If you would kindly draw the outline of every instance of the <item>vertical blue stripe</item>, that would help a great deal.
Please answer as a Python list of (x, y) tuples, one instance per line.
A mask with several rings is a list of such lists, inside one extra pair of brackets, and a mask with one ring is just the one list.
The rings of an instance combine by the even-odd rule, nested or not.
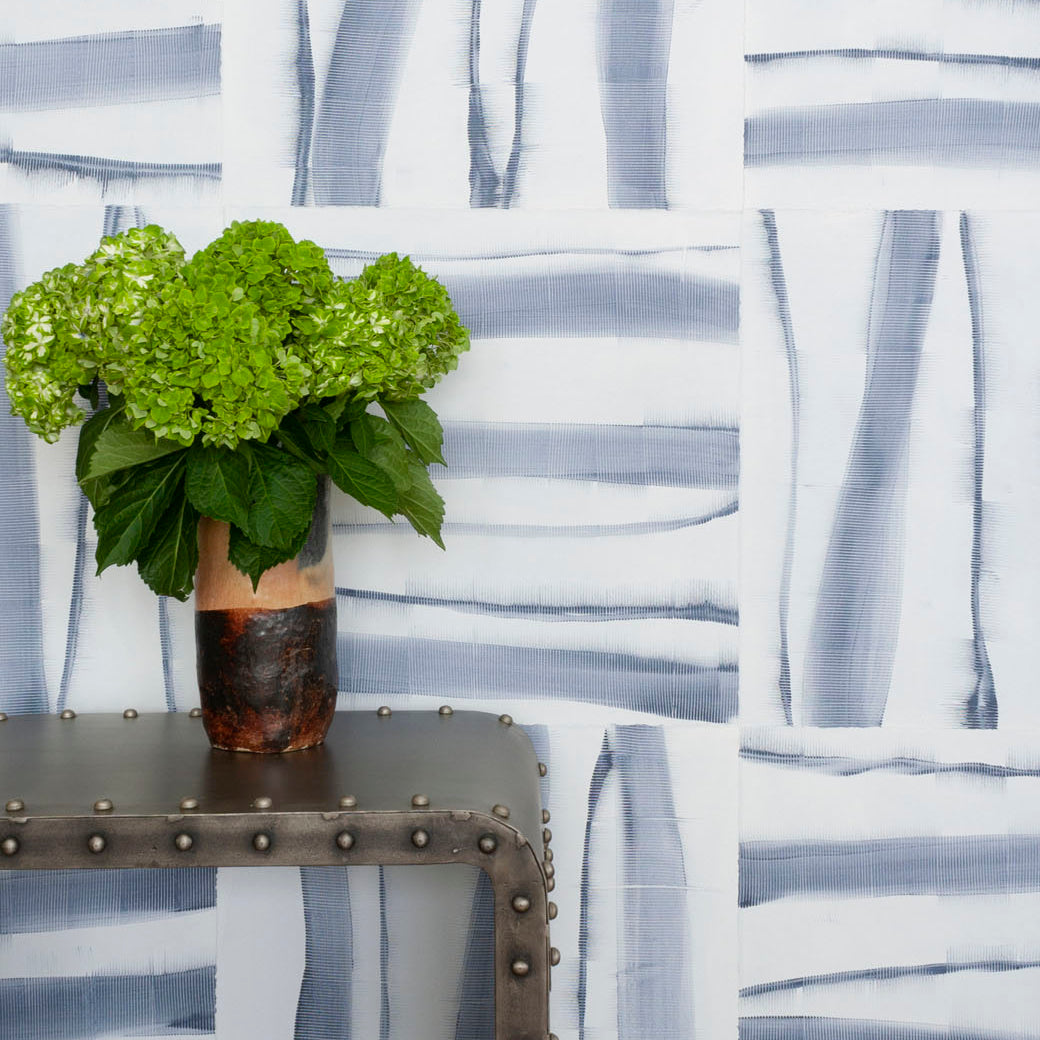
[(977, 256), (970, 220), (967, 213), (961, 213), (960, 234), (972, 329), (973, 359), (973, 408), (974, 430), (973, 463), (973, 530), (971, 556), (971, 610), (973, 634), (973, 663), (975, 675), (974, 687), (966, 705), (966, 725), (970, 728), (996, 729), (998, 722), (998, 707), (994, 681), (982, 624), (980, 581), (982, 558), (983, 504), (986, 404), (985, 379), (985, 343)]
[(484, 871), (479, 871), (471, 908), (467, 941), (464, 957), (458, 1013), (456, 1023), (455, 1040), (490, 1040), (494, 1035), (494, 994), (495, 990), (494, 967), (495, 946), (494, 891), (490, 878)]
[(793, 564), (797, 511), (800, 432), (800, 393), (798, 360), (788, 295), (778, 237), (775, 215), (772, 210), (763, 210), (762, 215), (770, 256), (770, 274), (785, 346), (788, 368), (791, 427), (789, 493), (785, 541), (779, 600), (780, 671), (778, 680), (781, 704), (787, 725), (793, 725), (788, 623), (789, 619), (791, 576)]
[(673, 0), (600, 0), (598, 20), (599, 75), (602, 117), (606, 134), (608, 193), (610, 207), (645, 208), (667, 208), (667, 86), (673, 13)]
[(468, 135), (470, 154), (470, 206), (474, 208), (493, 207), (499, 202), (500, 188), (498, 176), (495, 170), (483, 100), (480, 72), (480, 34), (481, 0), (471, 0), (468, 63), (469, 78)]
[(414, 31), (420, 0), (386, 0), (380, 3), (361, 3), (345, 0), (322, 99), (318, 109), (313, 147), (312, 182), (316, 205), (379, 206), (383, 158), (402, 68)]
[[(5, 389), (6, 372), (0, 367), (0, 485), (3, 489), (0, 517), (0, 540), (4, 548), (0, 556), (0, 674), (3, 678), (0, 709), (10, 712), (47, 712), (49, 704), (43, 662), (42, 610), (39, 566), (40, 546), (35, 464), (32, 437), (21, 418), (11, 415)], [(16, 286), (16, 264), (12, 207), (0, 204), (0, 310), (6, 310)]]
[(618, 1040), (687, 1040), (694, 1035), (694, 1014), (690, 959), (691, 955), (683, 848), (677, 821), (663, 728), (658, 726), (630, 725), (615, 727), (614, 763), (618, 774), (623, 830), (623, 901), (617, 976)]
[(390, 1040), (390, 1003), (389, 938), (386, 885), (384, 866), (378, 866), (379, 921), (380, 925), (379, 956), (380, 988), (380, 1013), (379, 1040)]
[(291, 200), (293, 207), (306, 205), (309, 180), (310, 155), (314, 124), (315, 92), (315, 73), (310, 38), (308, 0), (297, 0), (297, 47), (295, 63), (299, 100), (299, 121), (296, 146), (295, 169)]
[(353, 959), (353, 933), (347, 867), (302, 867), (300, 871), (305, 927), (305, 964), (295, 1018), (294, 1040), (350, 1040), (351, 1030)]
[(517, 49), (514, 83), (514, 131), (509, 158), (507, 162), (503, 185), (503, 207), (508, 208), (513, 205), (522, 152), (526, 65), (531, 28), (533, 22), (536, 0), (524, 0)]
[(896, 211), (885, 215), (872, 295), (867, 378), (854, 441), (831, 534), (806, 654), (804, 722), (816, 726), (880, 726), (887, 702), (897, 636), (902, 592), (902, 547), (910, 422), (922, 345), (932, 301), (940, 243), (940, 215), (934, 212)]

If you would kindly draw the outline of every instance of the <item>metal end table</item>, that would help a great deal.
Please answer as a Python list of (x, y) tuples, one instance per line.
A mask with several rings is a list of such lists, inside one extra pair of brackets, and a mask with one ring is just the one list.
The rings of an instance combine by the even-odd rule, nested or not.
[(545, 773), (527, 736), (509, 717), (444, 708), (430, 712), (338, 712), (323, 747), (281, 755), (255, 755), (210, 749), (197, 712), (168, 714), (88, 714), (0, 716), (0, 792), (6, 815), (0, 818), (0, 869), (167, 868), (186, 866), (473, 864), (490, 875), (495, 899), (495, 1038), (501, 1040), (555, 1040), (548, 1032), (549, 974), (559, 955), (549, 946), (548, 923), (556, 908), (547, 898), (554, 885), (547, 815), (541, 808), (539, 777)]

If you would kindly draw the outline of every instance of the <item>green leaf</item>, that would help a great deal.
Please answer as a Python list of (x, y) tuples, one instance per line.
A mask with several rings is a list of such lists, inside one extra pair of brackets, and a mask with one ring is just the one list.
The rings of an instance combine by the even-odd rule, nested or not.
[(107, 476), (118, 471), (147, 463), (171, 454), (184, 451), (184, 445), (172, 440), (158, 440), (148, 429), (136, 430), (127, 423), (120, 412), (109, 421), (92, 439), (92, 448), (84, 460), (85, 471), (81, 479), (88, 481)]
[(294, 414), (290, 414), (283, 419), (276, 432), (276, 437), (282, 448), (299, 461), (303, 463), (316, 472), (325, 473), (325, 465), (323, 460), (315, 450), (302, 424)]
[(412, 476), (412, 483), (407, 489), (399, 493), (399, 511), (404, 515), (419, 534), (429, 536), (440, 548), (445, 549), (440, 532), (444, 516), (444, 501), (434, 487), (425, 466), (414, 456), (409, 456), (409, 465)]
[(398, 490), (406, 489), (410, 484), (412, 479), (409, 467), (409, 452), (403, 439), (394, 427), (384, 419), (367, 413), (356, 423), (351, 423), (351, 433), (356, 445), (358, 441), (356, 434), (357, 428), (364, 427), (364, 432), (360, 437), (367, 446), (365, 450), (358, 449), (360, 453), (386, 473), (391, 479)]
[(76, 464), (76, 477), (84, 493), (95, 508), (99, 507), (111, 488), (111, 481), (106, 478), (88, 479), (86, 475), (89, 463), (93, 454), (99, 437), (107, 429), (109, 425), (122, 419), (122, 406), (106, 408), (95, 413), (81, 428), (78, 444)]
[(398, 510), (398, 494), (392, 479), (376, 465), (355, 451), (349, 437), (341, 436), (328, 456), (329, 472), (332, 479), (339, 488), (363, 504), (370, 506), (390, 518)]
[(305, 528), (298, 537), (297, 542), (285, 549), (277, 549), (256, 544), (249, 539), (239, 528), (232, 526), (230, 530), (230, 538), (228, 559), (238, 570), (250, 578), (255, 592), (262, 574), (270, 568), (286, 561), (298, 554), (306, 542), (310, 528)]
[(182, 453), (134, 471), (112, 488), (105, 502), (94, 514), (94, 524), (98, 534), (96, 557), (99, 575), (106, 567), (131, 563), (151, 540), (156, 524), (181, 487), (185, 463)]
[(321, 405), (309, 404), (301, 407), (297, 413), (299, 417), (301, 426), (310, 443), (316, 452), (323, 454), (329, 451), (333, 447), (337, 434), (337, 421)]
[(427, 464), (434, 462), (446, 464), (441, 451), (443, 440), (443, 430), (435, 412), (425, 401), (418, 399), (399, 401), (380, 400), (380, 403), (387, 417), (423, 462)]
[(199, 558), (197, 531), (199, 514), (183, 494), (163, 514), (153, 537), (138, 557), (138, 569), (141, 577), (156, 594), (171, 596), (183, 602), (191, 592)]
[(306, 531), (311, 524), (317, 495), (317, 477), (307, 465), (285, 452), (271, 446), (262, 444), (253, 447), (250, 474), (250, 504), (247, 521), (242, 528), (250, 540), (260, 545), (284, 550), (294, 546), (301, 530)]
[(187, 455), (186, 493), (193, 506), (204, 516), (242, 526), (247, 523), (250, 500), (250, 453), (243, 444), (236, 451), (220, 447), (194, 446)]
[(370, 424), (364, 420), (372, 417), (364, 415), (349, 424), (349, 430), (352, 442), (360, 455), (367, 456), (375, 444), (374, 433)]

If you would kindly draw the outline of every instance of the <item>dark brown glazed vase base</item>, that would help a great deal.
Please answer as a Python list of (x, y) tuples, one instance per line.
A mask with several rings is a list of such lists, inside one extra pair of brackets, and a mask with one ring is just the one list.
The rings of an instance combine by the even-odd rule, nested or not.
[(241, 608), (196, 611), (197, 668), (204, 727), (212, 745), (220, 749), (268, 753), (300, 750), (322, 744), (335, 712), (338, 677), (336, 651), (336, 603), (334, 598), (281, 609)]

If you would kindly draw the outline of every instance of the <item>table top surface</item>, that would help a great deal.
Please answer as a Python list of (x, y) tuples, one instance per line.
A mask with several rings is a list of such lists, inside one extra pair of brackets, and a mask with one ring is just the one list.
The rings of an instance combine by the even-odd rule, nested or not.
[(111, 801), (106, 819), (177, 814), (185, 798), (197, 799), (196, 815), (342, 812), (344, 796), (355, 799), (354, 812), (415, 812), (414, 795), (429, 799), (428, 809), (492, 813), (494, 805), (509, 807), (508, 823), (532, 839), (542, 826), (538, 763), (531, 741), (520, 727), (491, 714), (461, 710), (445, 716), (435, 711), (394, 711), (389, 717), (370, 712), (337, 712), (324, 746), (310, 750), (268, 755), (212, 750), (199, 719), (183, 713), (142, 714), (130, 720), (119, 714), (82, 714), (71, 720), (51, 715), (15, 715), (0, 723), (0, 800), (8, 817), (49, 818), (97, 817), (96, 802)]

